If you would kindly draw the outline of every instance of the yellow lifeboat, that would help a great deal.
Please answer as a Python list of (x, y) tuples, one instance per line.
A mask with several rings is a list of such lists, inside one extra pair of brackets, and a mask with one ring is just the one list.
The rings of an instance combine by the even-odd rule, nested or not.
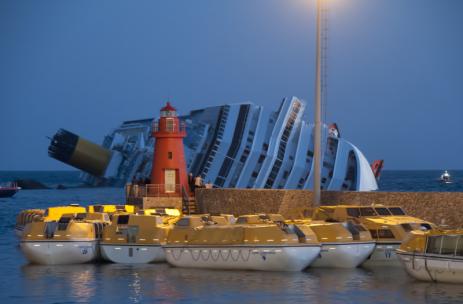
[(26, 225), (20, 244), (21, 249), (28, 261), (32, 263), (49, 265), (62, 264), (73, 264), (90, 262), (99, 257), (98, 242), (101, 238), (104, 226), (109, 224), (109, 216), (105, 213), (74, 213), (72, 214), (63, 214), (57, 222), (53, 221), (35, 221)]
[(178, 221), (168, 235), (167, 242), (164, 248), (168, 264), (178, 267), (249, 270), (278, 271), (301, 271), (310, 265), (316, 258), (320, 251), (320, 246), (314, 235), (309, 231), (305, 233), (295, 225), (281, 222), (279, 224), (268, 221), (262, 221), (259, 215), (252, 215), (240, 216), (233, 225), (234, 218), (230, 216), (191, 215), (185, 216)]
[(418, 218), (408, 216), (400, 206), (390, 206), (376, 205), (366, 206), (344, 205), (338, 205), (336, 206), (324, 206), (317, 209), (314, 214), (314, 219), (328, 219), (338, 221), (351, 221), (357, 224), (362, 224), (370, 232), (372, 237), (376, 242), (376, 248), (363, 265), (367, 266), (382, 265), (400, 265), (395, 252), (410, 231), (417, 230), (429, 230), (436, 226), (431, 223), (427, 222)]
[(396, 252), (401, 263), (409, 275), (418, 280), (451, 283), (463, 283), (463, 230), (449, 230), (445, 231), (434, 230), (430, 231), (412, 231), (404, 241)]
[[(165, 261), (165, 255), (161, 245), (165, 243), (169, 231), (176, 217), (168, 215), (162, 216), (159, 210), (145, 210), (137, 214), (117, 214), (113, 215), (112, 223), (105, 227), (102, 240), (100, 245), (102, 256), (107, 260), (116, 263), (142, 263), (161, 262)], [(155, 213), (157, 215), (150, 215)]]
[(307, 220), (301, 220), (289, 221), (303, 228), (308, 227), (314, 232), (318, 240), (321, 244), (321, 251), (319, 256), (314, 262), (311, 267), (346, 268), (353, 268), (357, 267), (365, 261), (373, 251), (375, 247), (375, 242), (371, 237), (370, 233), (360, 224), (356, 224), (351, 222), (332, 222), (317, 220), (305, 219)]
[(80, 206), (77, 204), (72, 204), (65, 206), (56, 206), (50, 207), (44, 210), (40, 209), (23, 210), (17, 215), (16, 219), (15, 232), (18, 237), (21, 238), (23, 234), (23, 231), (26, 225), (35, 221), (42, 221), (47, 222), (56, 221), (60, 219), (63, 214), (74, 213), (85, 213), (86, 211), (85, 207)]

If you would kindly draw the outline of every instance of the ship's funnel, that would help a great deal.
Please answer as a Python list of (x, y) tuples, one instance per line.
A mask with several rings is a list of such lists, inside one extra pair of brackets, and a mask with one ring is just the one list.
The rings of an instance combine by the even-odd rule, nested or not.
[(110, 161), (111, 157), (111, 151), (104, 148), (96, 144), (82, 138), (75, 134), (63, 129), (59, 129), (55, 135), (54, 135), (48, 148), (48, 152), (49, 156), (95, 176), (103, 176)]

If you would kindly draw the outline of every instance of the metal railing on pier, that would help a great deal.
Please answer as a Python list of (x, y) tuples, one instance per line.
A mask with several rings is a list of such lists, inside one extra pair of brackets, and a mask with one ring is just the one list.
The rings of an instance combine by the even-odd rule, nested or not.
[(179, 197), (182, 195), (181, 184), (173, 184), (169, 185), (161, 184), (145, 184), (141, 185), (135, 184), (127, 184), (125, 188), (126, 193), (126, 197), (131, 198), (156, 197)]

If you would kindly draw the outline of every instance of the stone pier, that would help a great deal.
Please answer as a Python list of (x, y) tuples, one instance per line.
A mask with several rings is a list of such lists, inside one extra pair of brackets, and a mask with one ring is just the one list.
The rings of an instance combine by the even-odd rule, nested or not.
[[(304, 190), (244, 189), (196, 189), (196, 196), (197, 205), (201, 213), (227, 213), (237, 215), (253, 213), (279, 213), (289, 219), (310, 216), (312, 212), (312, 192)], [(396, 205), (401, 206), (409, 214), (440, 225), (456, 228), (463, 226), (463, 192), (347, 192), (325, 191), (322, 194), (322, 205), (348, 204), (371, 205), (371, 204)]]

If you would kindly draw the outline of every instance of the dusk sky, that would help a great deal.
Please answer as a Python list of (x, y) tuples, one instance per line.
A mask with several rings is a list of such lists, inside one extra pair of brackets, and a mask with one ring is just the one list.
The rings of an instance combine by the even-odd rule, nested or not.
[[(296, 96), (307, 101), (309, 109), (313, 108), (314, 84), (315, 18), (314, 0), (215, 0), (73, 1), (1, 0), (0, 9), (0, 170), (66, 170), (70, 167), (47, 156), (48, 139), (61, 127), (101, 144), (104, 135), (124, 120), (145, 118), (155, 116), (168, 97), (182, 114), (201, 107), (249, 101), (275, 110), (284, 96)], [(328, 0), (329, 6), (327, 122), (337, 122), (343, 136), (357, 146), (370, 161), (381, 158), (385, 159), (385, 169), (463, 169), (463, 0)]]

